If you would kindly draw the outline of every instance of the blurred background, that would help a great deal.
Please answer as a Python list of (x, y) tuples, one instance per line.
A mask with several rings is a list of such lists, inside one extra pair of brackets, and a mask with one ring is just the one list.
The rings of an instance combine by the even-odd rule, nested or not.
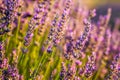
[(120, 0), (79, 0), (81, 4), (85, 5), (90, 9), (91, 9), (95, 8), (96, 10), (97, 15), (96, 16), (94, 20), (94, 21), (98, 21), (100, 15), (106, 15), (107, 13), (108, 8), (111, 8), (112, 10), (111, 18), (109, 23), (110, 23), (111, 27), (113, 27), (116, 23), (119, 24), (120, 24)]
[(100, 6), (98, 7), (108, 5), (112, 5), (117, 6), (115, 5), (120, 5), (120, 0), (79, 0), (90, 7), (96, 7)]

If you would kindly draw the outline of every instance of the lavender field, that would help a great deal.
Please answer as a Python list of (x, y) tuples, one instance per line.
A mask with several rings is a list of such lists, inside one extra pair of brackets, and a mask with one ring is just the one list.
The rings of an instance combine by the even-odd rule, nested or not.
[[(109, 7), (106, 3), (105, 6), (100, 7), (96, 2), (95, 5), (89, 5), (81, 0), (0, 0), (0, 80), (120, 80), (120, 7), (116, 7), (110, 4), (109, 3)], [(94, 3), (94, 0), (89, 1)], [(86, 1), (88, 0), (83, 0)]]

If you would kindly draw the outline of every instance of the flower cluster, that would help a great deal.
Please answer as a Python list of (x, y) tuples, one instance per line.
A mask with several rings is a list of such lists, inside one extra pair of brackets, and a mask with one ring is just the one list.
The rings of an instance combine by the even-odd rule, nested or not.
[(50, 10), (51, 1), (47, 0), (49, 1), (45, 1), (44, 5), (45, 3), (45, 6), (43, 12), (43, 14), (40, 21), (40, 25), (41, 25), (38, 30), (38, 34), (40, 35), (43, 31), (45, 23), (47, 19), (48, 14)]
[(39, 14), (41, 14), (44, 10), (45, 2), (44, 1), (42, 2), (38, 2), (37, 7), (35, 7), (34, 14), (29, 23), (27, 33), (26, 33), (24, 45), (27, 46), (29, 46), (31, 41), (34, 34), (34, 31), (36, 27), (39, 27), (37, 26), (41, 23), (39, 23), (40, 19), (41, 18)]
[(88, 77), (89, 77), (95, 72), (96, 68), (95, 62), (96, 58), (96, 55), (93, 51), (93, 54), (88, 58), (88, 62), (85, 67), (85, 76)]
[(70, 8), (71, 0), (67, 0), (66, 5), (63, 12), (61, 17), (58, 23), (57, 27), (57, 31), (56, 32), (53, 40), (54, 44), (55, 45), (59, 44), (64, 34), (64, 30), (65, 22), (67, 19), (69, 14)]
[(17, 7), (18, 0), (3, 0), (4, 7), (2, 11), (3, 15), (2, 19), (1, 17), (0, 20), (1, 20), (0, 27), (0, 34), (4, 34), (5, 32), (9, 32), (9, 25), (12, 21), (13, 23), (13, 21), (15, 17), (15, 13), (16, 11), (15, 10)]
[(20, 74), (19, 76), (18, 70), (15, 65), (10, 65), (9, 66), (8, 61), (5, 57), (5, 44), (4, 46), (5, 43), (4, 42), (0, 42), (0, 72), (1, 72), (0, 76), (1, 80), (12, 79), (18, 79), (16, 80), (20, 79)]
[[(101, 16), (96, 15), (98, 9), (89, 10), (89, 8), (83, 6), (81, 0), (2, 0), (0, 3), (0, 80), (119, 80), (120, 78), (120, 27), (120, 20), (118, 17), (113, 25), (112, 18), (110, 18), (112, 14), (112, 10), (110, 7), (105, 15), (99, 15)], [(28, 54), (22, 54), (26, 52)]]
[(65, 67), (63, 62), (61, 65), (60, 78), (60, 80), (64, 79), (66, 72)]
[(112, 79), (119, 80), (120, 76), (119, 72), (120, 74), (120, 65), (119, 67), (120, 63), (120, 53), (118, 53), (114, 58), (112, 62), (111, 63), (109, 73), (106, 77), (105, 79), (107, 80)]
[(18, 73), (17, 68), (16, 68), (13, 66), (8, 66), (8, 68), (3, 70), (2, 73), (2, 80), (11, 79), (15, 80), (16, 78), (17, 80), (21, 78), (18, 77), (20, 77)]
[(48, 53), (52, 52), (52, 48), (54, 44), (52, 43), (54, 38), (54, 34), (56, 33), (57, 26), (56, 28), (58, 16), (56, 14), (56, 16), (52, 22), (50, 30), (48, 37), (48, 41), (46, 41), (47, 43), (48, 45), (49, 43), (48, 47), (47, 52), (50, 52)]

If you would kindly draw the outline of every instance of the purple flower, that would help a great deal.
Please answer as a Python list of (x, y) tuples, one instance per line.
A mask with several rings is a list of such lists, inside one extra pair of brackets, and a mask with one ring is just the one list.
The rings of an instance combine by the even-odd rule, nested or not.
[(66, 74), (66, 72), (65, 67), (63, 62), (62, 61), (61, 65), (60, 78), (60, 80), (63, 80)]
[(22, 16), (22, 18), (32, 17), (32, 16), (29, 12), (25, 12)]
[(43, 3), (45, 2), (40, 2), (42, 3), (38, 2), (37, 7), (35, 7), (34, 12), (34, 14), (29, 23), (28, 28), (26, 35), (24, 39), (25, 40), (24, 44), (25, 46), (29, 46), (32, 40), (32, 38), (34, 34), (33, 34), (35, 29), (39, 24), (40, 16), (39, 16), (43, 9), (45, 4)]
[(19, 77), (21, 76), (19, 76), (17, 68), (13, 67), (15, 66), (10, 66), (9, 64), (8, 68), (3, 70), (2, 73), (2, 80), (5, 80), (11, 78), (14, 80), (19, 80)]
[(96, 61), (96, 53), (95, 55), (94, 51), (90, 57), (88, 57), (88, 61), (85, 67), (85, 76), (88, 77), (93, 76), (91, 75), (95, 72), (96, 68), (95, 59)]
[(47, 19), (48, 14), (50, 7), (50, 1), (44, 1), (44, 5), (45, 7), (43, 9), (43, 15), (41, 16), (40, 25), (42, 26), (39, 27), (38, 34), (40, 35), (45, 24), (45, 22)]
[(18, 0), (3, 0), (4, 8), (4, 17), (3, 15), (2, 20), (5, 21), (1, 23), (0, 26), (2, 27), (2, 31), (0, 31), (0, 34), (2, 34), (6, 32), (9, 32), (9, 28), (8, 27), (11, 22), (13, 22), (15, 14), (15, 10), (17, 6)]
[(50, 46), (48, 46), (47, 51), (48, 53), (52, 53), (52, 47)]
[(70, 8), (71, 0), (67, 0), (66, 3), (66, 5), (64, 9), (61, 17), (59, 23), (58, 21), (57, 30), (55, 34), (53, 42), (54, 42), (56, 46), (57, 43), (58, 45), (61, 40), (63, 36), (64, 32), (63, 28), (64, 28), (65, 21), (67, 20), (69, 14)]
[(110, 65), (110, 68), (109, 72), (106, 76), (106, 80), (110, 79), (109, 78), (118, 80), (120, 76), (119, 72), (120, 74), (120, 62), (119, 64), (120, 57), (120, 53), (116, 54), (118, 55), (115, 55)]

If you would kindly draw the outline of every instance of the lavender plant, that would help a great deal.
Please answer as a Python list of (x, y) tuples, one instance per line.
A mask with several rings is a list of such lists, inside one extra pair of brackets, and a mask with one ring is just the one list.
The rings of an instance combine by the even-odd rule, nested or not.
[(96, 13), (97, 9), (90, 10), (79, 3), (79, 0), (2, 0), (0, 3), (0, 80), (120, 80), (120, 33), (119, 29), (120, 23), (119, 19), (115, 20), (115, 25), (113, 29), (111, 29), (110, 20), (111, 20), (112, 10), (113, 9), (109, 8), (107, 14), (99, 16), (99, 21), (93, 21), (97, 14)]

